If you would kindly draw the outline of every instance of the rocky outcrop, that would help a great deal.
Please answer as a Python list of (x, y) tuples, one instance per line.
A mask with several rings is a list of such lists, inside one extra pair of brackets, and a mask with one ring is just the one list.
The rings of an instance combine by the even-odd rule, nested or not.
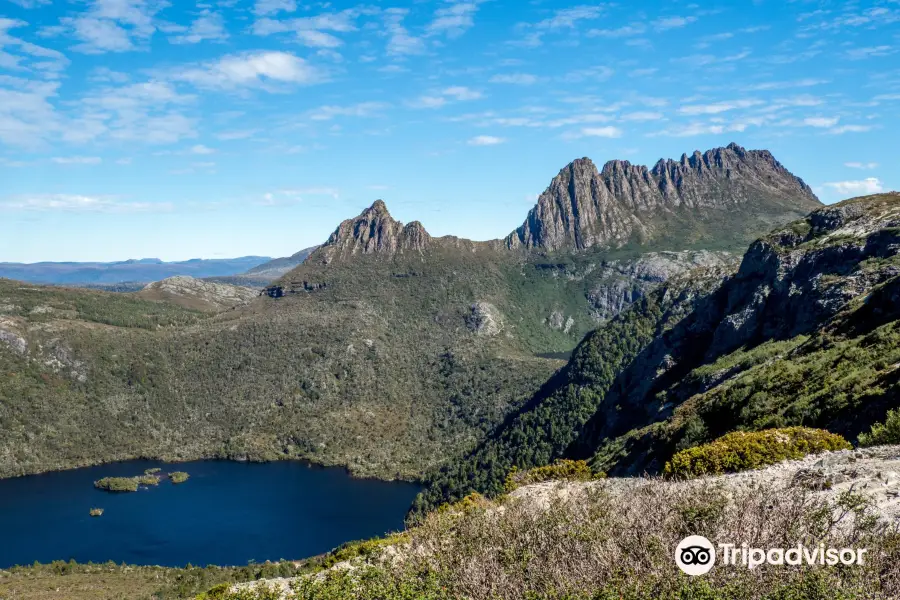
[(390, 257), (397, 253), (420, 252), (428, 248), (432, 239), (420, 222), (415, 221), (406, 225), (392, 218), (383, 201), (377, 200), (374, 204), (355, 218), (343, 221), (320, 248), (312, 254), (312, 259), (326, 264), (356, 255), (376, 255)]
[(212, 311), (221, 311), (246, 304), (257, 297), (259, 293), (256, 289), (201, 280), (186, 276), (176, 276), (148, 284), (138, 295), (146, 299), (167, 301), (197, 310)]
[(536, 248), (552, 251), (566, 249), (582, 250), (593, 247), (619, 247), (632, 240), (658, 236), (670, 230), (668, 214), (678, 214), (680, 219), (695, 217), (702, 220), (705, 209), (723, 209), (756, 203), (767, 212), (793, 212), (798, 216), (821, 206), (809, 186), (785, 169), (767, 150), (748, 150), (732, 143), (727, 147), (682, 156), (679, 161), (661, 160), (651, 169), (624, 161), (610, 161), (600, 171), (589, 158), (576, 159), (561, 171), (542, 195), (522, 226), (505, 239), (509, 248)]
[(495, 336), (501, 332), (503, 328), (503, 318), (498, 309), (493, 304), (486, 302), (476, 302), (470, 308), (470, 312), (466, 319), (467, 326), (470, 330), (479, 335), (491, 337)]
[(674, 277), (699, 268), (711, 269), (716, 268), (721, 269), (723, 274), (738, 267), (739, 257), (727, 252), (704, 251), (660, 252), (647, 253), (634, 260), (622, 260), (605, 263), (597, 272), (597, 281), (593, 283), (586, 296), (592, 306), (591, 315), (597, 323), (601, 323), (613, 318), (633, 303), (644, 297), (656, 286)]

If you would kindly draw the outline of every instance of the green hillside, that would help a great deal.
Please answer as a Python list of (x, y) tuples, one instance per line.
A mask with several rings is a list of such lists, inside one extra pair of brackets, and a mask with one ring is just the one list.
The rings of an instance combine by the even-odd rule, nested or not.
[(416, 513), (463, 496), (472, 490), (497, 494), (510, 467), (537, 467), (560, 457), (589, 459), (593, 469), (619, 475), (658, 472), (675, 451), (707, 442), (733, 430), (753, 430), (794, 425), (826, 428), (853, 439), (899, 404), (897, 366), (900, 362), (900, 304), (900, 194), (884, 194), (850, 201), (822, 209), (755, 242), (744, 257), (740, 271), (703, 295), (679, 296), (681, 282), (671, 282), (585, 338), (566, 368), (516, 415), (493, 433), (468, 457), (433, 475), (428, 489), (416, 500)]

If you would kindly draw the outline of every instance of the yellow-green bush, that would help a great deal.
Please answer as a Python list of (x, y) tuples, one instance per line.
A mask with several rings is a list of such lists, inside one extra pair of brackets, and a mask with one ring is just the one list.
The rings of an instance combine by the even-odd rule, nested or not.
[(879, 423), (872, 426), (871, 430), (868, 434), (864, 433), (859, 436), (859, 442), (861, 446), (869, 446), (895, 444), (900, 444), (900, 410), (889, 410), (883, 424)]
[(665, 475), (684, 477), (694, 477), (755, 469), (787, 460), (800, 459), (810, 454), (851, 448), (850, 444), (841, 436), (823, 430), (800, 427), (792, 427), (754, 432), (732, 432), (710, 443), (680, 451), (665, 465)]
[(514, 468), (508, 475), (504, 486), (505, 491), (509, 493), (522, 486), (549, 481), (561, 480), (568, 481), (588, 481), (597, 477), (585, 461), (559, 460), (552, 464), (523, 471)]

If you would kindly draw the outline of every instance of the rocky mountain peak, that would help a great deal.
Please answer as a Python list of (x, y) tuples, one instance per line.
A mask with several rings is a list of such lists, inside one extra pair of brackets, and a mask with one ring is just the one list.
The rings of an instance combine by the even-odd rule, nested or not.
[(711, 211), (743, 207), (765, 218), (797, 218), (821, 205), (808, 185), (788, 171), (767, 150), (748, 150), (732, 142), (727, 147), (683, 154), (679, 160), (659, 160), (652, 169), (621, 160), (608, 161), (599, 172), (590, 158), (577, 159), (561, 170), (541, 196), (523, 224), (505, 240), (509, 247), (538, 248), (551, 251), (563, 249), (581, 250), (592, 247), (619, 247), (636, 238), (663, 237), (675, 222), (683, 229), (685, 220), (704, 221)]
[(390, 214), (385, 203), (381, 200), (377, 200), (356, 218), (344, 220), (331, 235), (323, 246), (315, 252), (319, 259), (327, 263), (340, 258), (346, 258), (357, 254), (388, 255), (410, 251), (424, 251), (428, 246), (432, 239), (420, 222), (415, 221), (406, 225), (394, 219)]

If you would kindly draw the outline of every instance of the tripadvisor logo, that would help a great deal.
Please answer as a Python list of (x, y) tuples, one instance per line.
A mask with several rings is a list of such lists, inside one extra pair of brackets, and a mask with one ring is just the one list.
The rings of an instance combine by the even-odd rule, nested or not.
[[(789, 549), (776, 548), (770, 549), (753, 548), (745, 544), (719, 543), (718, 547), (720, 551), (721, 563), (726, 566), (742, 566), (748, 569), (753, 569), (764, 564), (797, 566), (802, 565), (812, 565), (835, 566), (839, 564), (848, 565), (863, 565), (865, 555), (869, 549), (860, 549), (846, 548), (842, 549), (828, 548), (823, 544), (813, 548), (809, 548), (801, 544)], [(679, 543), (675, 551), (675, 562), (684, 573), (693, 576), (707, 574), (715, 565), (717, 554), (716, 549), (708, 539), (702, 536), (689, 536)]]

